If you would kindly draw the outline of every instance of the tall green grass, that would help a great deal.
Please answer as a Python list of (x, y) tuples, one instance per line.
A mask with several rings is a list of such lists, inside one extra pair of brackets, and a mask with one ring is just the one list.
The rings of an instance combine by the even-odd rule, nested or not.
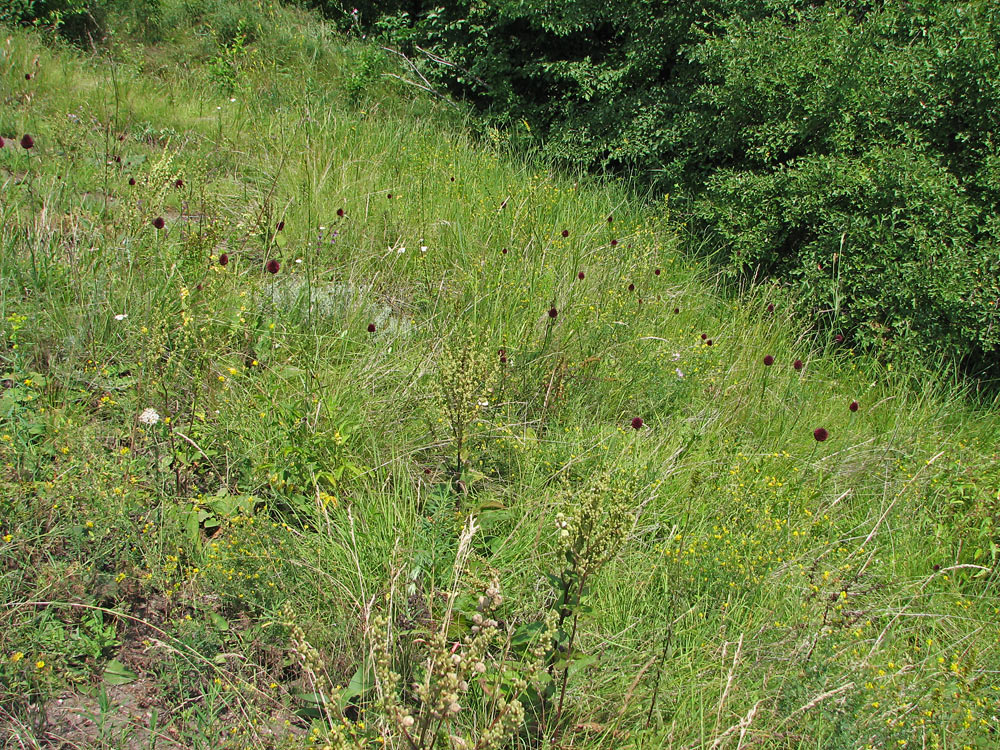
[[(990, 747), (997, 728), (997, 418), (949, 383), (888, 369), (801, 328), (782, 289), (758, 288), (723, 294), (710, 268), (683, 255), (666, 207), (643, 203), (620, 184), (555, 173), (533, 157), (468, 137), (459, 112), (396, 77), (408, 74), (365, 42), (337, 37), (311, 15), (266, 4), (254, 7), (255, 33), (201, 33), (241, 6), (215, 3), (202, 17), (187, 4), (167, 4), (157, 37), (86, 55), (21, 30), (5, 33), (0, 66), (3, 90), (0, 216), (0, 459), (0, 733), (29, 748), (63, 735), (82, 746), (266, 746), (328, 741), (289, 637), (289, 610), (334, 683), (347, 684), (370, 664), (370, 619), (390, 602), (401, 647), (450, 590), (460, 530), (471, 515), (480, 523), (464, 588), (495, 571), (504, 593), (502, 621), (511, 628), (540, 621), (554, 600), (549, 578), (562, 564), (554, 518), (571, 490), (602, 470), (635, 479), (631, 531), (594, 583), (580, 627), (560, 743), (582, 747)], [(437, 383), (444, 346), (481, 351), (498, 377), (472, 421), (460, 474)], [(365, 712), (354, 734), (404, 746), (366, 687), (352, 701)], [(528, 726), (510, 742), (527, 745), (540, 735)], [(471, 728), (483, 716), (472, 709), (458, 723)], [(137, 419), (149, 407), (161, 417), (150, 426)], [(35, 138), (30, 152), (15, 144), (24, 132)]]

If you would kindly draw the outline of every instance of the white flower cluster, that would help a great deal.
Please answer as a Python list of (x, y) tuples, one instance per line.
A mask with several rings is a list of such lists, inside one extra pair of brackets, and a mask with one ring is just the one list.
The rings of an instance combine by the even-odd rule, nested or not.
[(147, 408), (142, 411), (138, 417), (138, 421), (142, 424), (149, 426), (153, 426), (159, 422), (160, 416), (157, 411), (152, 408)]

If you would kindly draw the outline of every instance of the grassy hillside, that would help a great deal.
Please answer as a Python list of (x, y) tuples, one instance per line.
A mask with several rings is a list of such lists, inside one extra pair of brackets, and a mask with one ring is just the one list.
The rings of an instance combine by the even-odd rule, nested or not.
[(706, 268), (678, 253), (665, 206), (646, 206), (622, 186), (557, 175), (529, 157), (468, 139), (456, 108), (429, 96), (377, 50), (331, 35), (318, 19), (282, 8), (217, 3), (200, 19), (187, 3), (167, 3), (156, 43), (119, 41), (96, 55), (65, 49), (23, 30), (5, 30), (0, 54), (0, 389), (0, 736), (9, 747), (657, 747), (716, 748), (995, 747), (1000, 729), (997, 417), (948, 386), (882, 367), (796, 323), (780, 290), (762, 287), (724, 298)]

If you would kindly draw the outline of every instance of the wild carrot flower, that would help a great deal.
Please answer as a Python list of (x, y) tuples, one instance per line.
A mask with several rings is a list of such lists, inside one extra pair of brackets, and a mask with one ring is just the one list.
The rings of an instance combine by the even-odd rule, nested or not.
[(155, 228), (159, 230), (164, 228), (165, 222), (162, 217), (157, 217), (152, 220), (152, 224)]
[(796, 371), (800, 371), (802, 370), (804, 366), (803, 362), (799, 359), (796, 359), (793, 363), (793, 367)]
[(859, 408), (859, 403), (855, 400), (853, 400), (850, 404), (848, 409), (852, 412), (857, 412)]
[(817, 442), (822, 442), (828, 439), (829, 435), (828, 431), (824, 428), (821, 427), (814, 430), (813, 435)]
[(631, 420), (631, 424), (632, 428), (637, 430), (641, 428), (644, 424), (644, 420), (640, 417), (636, 417)]
[(26, 133), (21, 137), (20, 144), (23, 149), (28, 150), (34, 147), (34, 140), (31, 135)]
[(774, 357), (771, 355), (766, 355), (763, 359), (763, 364), (768, 367), (772, 366), (774, 362)]
[(280, 262), (276, 259), (272, 259), (267, 262), (265, 267), (268, 272), (272, 274), (277, 274), (280, 269)]
[(138, 417), (138, 421), (142, 424), (149, 426), (153, 426), (159, 422), (160, 416), (156, 410), (152, 408), (147, 408), (142, 411)]

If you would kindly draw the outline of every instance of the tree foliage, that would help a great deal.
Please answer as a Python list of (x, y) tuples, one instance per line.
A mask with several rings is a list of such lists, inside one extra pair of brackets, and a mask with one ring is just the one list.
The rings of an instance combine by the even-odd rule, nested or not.
[[(359, 4), (357, 18), (367, 31), (376, 30), (420, 64), (424, 75), (475, 105), (489, 124), (529, 128), (548, 154), (567, 164), (637, 173), (654, 189), (684, 198), (694, 224), (727, 253), (733, 273), (771, 275), (792, 284), (820, 324), (887, 353), (963, 359), (968, 367), (995, 363), (1000, 345), (1000, 249), (1000, 146), (1000, 6), (988, 1), (898, 0), (711, 0), (672, 2), (636, 0), (467, 0), (449, 3), (395, 1)], [(352, 23), (351, 5), (326, 2), (327, 9)]]

